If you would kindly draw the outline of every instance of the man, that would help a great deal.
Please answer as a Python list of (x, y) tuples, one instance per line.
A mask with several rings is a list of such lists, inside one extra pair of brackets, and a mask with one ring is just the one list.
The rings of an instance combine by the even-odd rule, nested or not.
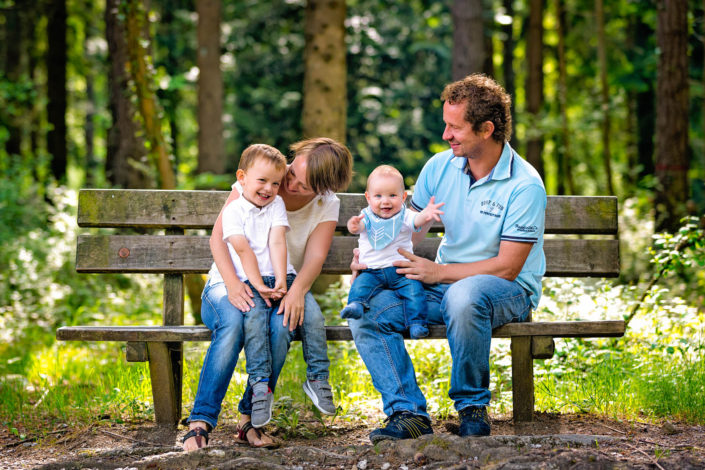
[[(451, 148), (432, 157), (423, 168), (417, 181), (411, 203), (412, 209), (419, 211), (434, 197), (436, 202), (443, 202), (445, 233), (434, 262), (401, 250), (407, 261), (395, 262), (399, 273), (425, 283), (429, 323), (446, 324), (448, 342), (453, 361), (449, 395), (460, 415), (460, 436), (490, 435), (490, 426), (487, 410), (491, 395), (489, 389), (489, 355), (492, 330), (508, 322), (524, 321), (539, 301), (545, 265), (543, 242), (546, 195), (542, 180), (536, 171), (508, 145), (511, 132), (510, 98), (499, 84), (486, 76), (475, 74), (446, 86), (442, 94), (445, 128), (443, 136)], [(383, 291), (370, 301), (370, 308), (361, 319), (349, 320), (356, 346), (370, 373), (375, 387), (381, 394), (387, 419), (386, 426), (373, 431), (369, 436), (373, 443), (388, 439), (407, 439), (433, 433), (426, 407), (426, 401), (416, 381), (414, 368), (403, 342), (404, 316), (402, 305), (391, 291)]]

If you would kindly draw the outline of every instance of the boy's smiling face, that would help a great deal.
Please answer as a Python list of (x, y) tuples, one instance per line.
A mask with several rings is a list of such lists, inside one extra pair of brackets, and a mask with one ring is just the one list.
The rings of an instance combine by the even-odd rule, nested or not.
[(257, 158), (247, 170), (237, 169), (237, 176), (238, 181), (243, 187), (243, 196), (250, 202), (256, 206), (261, 208), (272, 202), (277, 194), (286, 170), (286, 168), (278, 169), (272, 162), (265, 158)]
[(375, 214), (382, 218), (389, 218), (397, 214), (401, 209), (402, 205), (405, 201), (407, 195), (404, 190), (403, 181), (399, 177), (389, 174), (380, 174), (374, 175), (368, 183), (368, 190), (364, 193), (370, 207)]

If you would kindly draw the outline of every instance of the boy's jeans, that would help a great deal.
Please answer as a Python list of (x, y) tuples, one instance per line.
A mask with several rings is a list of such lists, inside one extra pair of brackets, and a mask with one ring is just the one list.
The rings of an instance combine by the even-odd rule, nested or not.
[[(526, 320), (531, 308), (529, 293), (516, 282), (489, 275), (478, 275), (466, 278), (451, 284), (439, 284), (426, 287), (426, 298), (429, 324), (446, 324), (448, 342), (453, 361), (449, 397), (454, 400), (456, 411), (472, 405), (483, 406), (490, 402), (489, 356), (492, 330), (506, 323)], [(348, 321), (358, 350), (371, 376), (374, 386), (381, 394), (385, 413), (389, 416), (398, 411), (407, 411), (427, 417), (426, 401), (417, 383), (413, 365), (404, 345), (401, 333), (405, 328), (402, 304), (393, 291), (385, 290), (370, 300), (370, 311), (362, 319)]]
[[(193, 408), (188, 421), (205, 421), (213, 428), (216, 426), (222, 403), (233, 374), (240, 352), (244, 346), (244, 317), (241, 311), (234, 307), (228, 299), (224, 282), (215, 283), (207, 282), (202, 295), (202, 318), (204, 323), (211, 331), (211, 342), (204, 359)], [(329, 361), (327, 355), (327, 343), (325, 338), (324, 319), (319, 307), (312, 295), (309, 291), (305, 297), (305, 313), (302, 333), (304, 358), (307, 363), (307, 378), (311, 380), (328, 378)], [(272, 373), (269, 379), (269, 387), (274, 391), (293, 335), (282, 324), (283, 318), (274, 308), (269, 317), (269, 333)], [(241, 413), (251, 414), (251, 399), (252, 391), (248, 385), (239, 407)]]
[(369, 301), (383, 289), (392, 289), (398, 298), (403, 301), (405, 324), (407, 328), (414, 324), (427, 326), (426, 313), (426, 296), (423, 285), (420, 281), (409, 279), (397, 273), (397, 266), (375, 269), (366, 269), (360, 272), (353, 282), (349, 292), (348, 303), (359, 302), (364, 306), (365, 310), (369, 309)]

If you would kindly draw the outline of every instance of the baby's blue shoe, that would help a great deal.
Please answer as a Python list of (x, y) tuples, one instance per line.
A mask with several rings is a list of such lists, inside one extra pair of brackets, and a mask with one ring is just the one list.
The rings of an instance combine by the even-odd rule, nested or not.
[(342, 309), (340, 313), (341, 318), (348, 319), (359, 319), (363, 317), (364, 311), (363, 305), (359, 302), (352, 302)]
[(425, 326), (421, 324), (412, 324), (410, 327), (410, 334), (411, 338), (416, 339), (427, 337), (429, 334), (429, 329)]

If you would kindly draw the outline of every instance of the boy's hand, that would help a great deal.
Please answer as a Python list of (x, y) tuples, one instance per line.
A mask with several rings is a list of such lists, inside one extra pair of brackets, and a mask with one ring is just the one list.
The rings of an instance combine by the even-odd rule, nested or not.
[(269, 288), (265, 284), (257, 285), (253, 285), (265, 302), (267, 307), (271, 307), (271, 300), (277, 300), (277, 298), (274, 298), (275, 293), (275, 289)]
[(254, 305), (252, 298), (254, 295), (248, 285), (243, 282), (239, 281), (233, 285), (228, 285), (226, 282), (226, 288), (228, 295), (228, 299), (230, 303), (242, 312), (248, 312)]
[(435, 196), (431, 196), (429, 202), (425, 208), (416, 216), (414, 221), (416, 228), (422, 227), (424, 225), (434, 220), (438, 222), (442, 221), (439, 216), (445, 214), (439, 208), (445, 204), (444, 202), (439, 203), (435, 203)]
[(351, 217), (348, 221), (347, 224), (348, 231), (352, 234), (357, 234), (361, 232), (363, 225), (362, 221), (364, 218), (364, 214), (359, 214), (361, 215)]
[(275, 284), (271, 298), (273, 300), (280, 300), (287, 293), (287, 289), (286, 282), (285, 280), (281, 282), (276, 280)]

